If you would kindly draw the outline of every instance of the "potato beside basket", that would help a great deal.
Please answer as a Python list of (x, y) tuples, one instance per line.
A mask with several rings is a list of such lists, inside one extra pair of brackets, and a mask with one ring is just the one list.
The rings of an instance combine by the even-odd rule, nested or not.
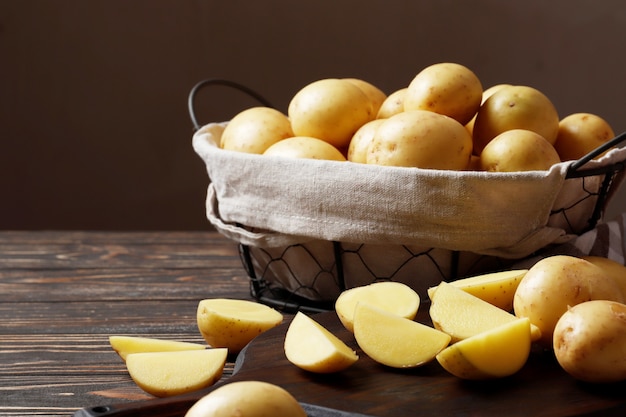
[[(343, 162), (281, 158), (227, 151), (219, 148), (219, 139), (227, 122), (201, 125), (196, 120), (193, 100), (200, 88), (212, 84), (225, 84), (248, 93), (265, 105), (270, 105), (264, 98), (239, 84), (223, 80), (207, 80), (196, 85), (189, 95), (189, 109), (194, 127), (193, 148), (205, 163), (209, 179), (206, 207), (208, 220), (218, 231), (239, 245), (243, 264), (250, 279), (252, 295), (260, 301), (285, 310), (299, 309), (316, 311), (330, 309), (341, 290), (381, 280), (405, 282), (426, 299), (426, 289), (444, 280), (448, 281), (471, 275), (504, 269), (547, 248), (565, 243), (594, 228), (601, 220), (606, 206), (622, 181), (626, 151), (618, 146), (626, 137), (625, 132), (579, 160), (556, 164), (549, 170), (508, 173), (432, 170), (413, 168), (385, 167)], [(610, 149), (601, 159), (592, 159)]]

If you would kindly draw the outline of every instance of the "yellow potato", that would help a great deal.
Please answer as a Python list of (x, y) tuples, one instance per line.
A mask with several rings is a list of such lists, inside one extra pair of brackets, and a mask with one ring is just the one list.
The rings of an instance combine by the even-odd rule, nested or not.
[(277, 385), (262, 381), (249, 380), (232, 382), (217, 388), (197, 401), (186, 413), (184, 417), (277, 417), (281, 416), (290, 417), (307, 417), (306, 412), (294, 397), (285, 389)]
[(615, 281), (620, 288), (625, 301), (626, 301), (626, 266), (618, 262), (608, 258), (597, 256), (585, 256), (581, 257), (599, 267), (609, 276)]
[(463, 125), (467, 124), (477, 112), (481, 103), (483, 91), (482, 84), (474, 72), (461, 64), (445, 62), (431, 65), (419, 72), (410, 83), (404, 99), (404, 111), (419, 110), (426, 110), (449, 116)]
[(479, 380), (507, 377), (514, 374), (523, 368), (527, 361), (531, 350), (531, 340), (530, 321), (526, 318), (513, 321), (463, 340), (448, 347), (436, 356), (437, 361), (449, 372), (462, 379)]
[(360, 128), (357, 131), (352, 138), (349, 145), (347, 153), (347, 160), (352, 162), (361, 163), (367, 163), (367, 152), (378, 127), (383, 121), (383, 119), (376, 119), (366, 123)]
[(358, 355), (353, 350), (337, 337), (310, 317), (301, 312), (297, 312), (289, 326), (285, 336), (284, 349), (287, 359), (292, 363), (302, 369), (316, 373), (332, 373), (341, 371), (353, 365), (358, 359)]
[(115, 335), (109, 337), (110, 344), (114, 351), (125, 361), (127, 355), (132, 353), (153, 352), (175, 351), (188, 350), (201, 350), (206, 348), (201, 344), (169, 340), (144, 337), (128, 336)]
[(343, 291), (337, 298), (335, 302), (335, 310), (342, 324), (348, 331), (353, 332), (353, 325), (355, 308), (358, 302), (362, 302), (384, 310), (388, 312), (411, 320), (415, 318), (420, 304), (420, 298), (417, 292), (405, 284), (399, 282), (385, 281), (381, 281), (367, 285), (356, 287)]
[(347, 147), (351, 138), (358, 129), (367, 122), (374, 119), (376, 114), (372, 112), (372, 105), (367, 95), (354, 83), (344, 79), (329, 78), (316, 81), (305, 86), (292, 97), (288, 107), (288, 115), (291, 121), (293, 131), (295, 136), (308, 136), (323, 140), (338, 148)]
[(297, 136), (282, 140), (269, 147), (263, 154), (267, 156), (275, 156), (293, 158), (332, 160), (341, 162), (346, 161), (345, 156), (336, 148), (327, 142), (317, 138), (301, 136)]
[(197, 324), (201, 334), (209, 345), (214, 348), (223, 347), (228, 348), (229, 352), (234, 353), (238, 352), (257, 336), (266, 331), (281, 324), (283, 318), (282, 314), (268, 306), (252, 301), (233, 299), (214, 298), (216, 299), (206, 299), (199, 302), (197, 310)]
[(511, 85), (500, 88), (487, 99), (480, 107), (477, 113), (473, 129), (474, 153), (479, 156), (487, 143), (500, 134), (508, 130), (517, 129), (531, 130), (541, 135), (551, 144), (555, 142), (558, 134), (559, 116), (555, 107), (551, 100), (540, 91), (529, 86)]
[(593, 300), (578, 304), (572, 307), (561, 316), (556, 325), (554, 331), (553, 345), (556, 358), (565, 371), (577, 379), (589, 382), (598, 383), (616, 382), (626, 380), (626, 305), (618, 302), (605, 300)]
[(571, 256), (558, 255), (545, 258), (534, 264), (528, 271), (519, 284), (514, 297), (514, 311), (516, 316), (529, 318), (531, 323), (538, 327), (541, 331), (540, 344), (552, 348), (554, 328), (560, 317), (566, 312), (568, 308), (586, 301), (597, 299), (603, 299), (623, 302), (623, 297), (617, 284), (597, 266), (585, 260)]
[(412, 167), (431, 169), (464, 170), (468, 167), (472, 150), (472, 139), (465, 127), (452, 118), (433, 112), (422, 110), (414, 110), (400, 113), (386, 119), (378, 128), (370, 146), (367, 157), (367, 164), (391, 166)]
[(396, 114), (400, 113), (404, 111), (404, 99), (408, 88), (404, 87), (399, 89), (388, 95), (384, 102), (382, 104), (377, 114), (376, 119), (383, 119), (388, 118)]
[[(441, 282), (434, 292), (429, 312), (435, 328), (449, 334), (452, 338), (452, 344), (492, 329), (504, 324), (516, 321), (516, 316), (489, 303), (449, 283)], [(538, 340), (540, 336), (540, 330), (531, 323), (531, 336), (533, 341)]]
[[(483, 91), (482, 96), (481, 105), (485, 102), (487, 98), (488, 98), (501, 88), (505, 86), (509, 86), (511, 84), (497, 84), (488, 88)], [(473, 134), (473, 128), (475, 121), (476, 117), (475, 113), (474, 115), (470, 121), (466, 124), (465, 125), (466, 129), (471, 133), (469, 134)]]
[(271, 145), (283, 139), (294, 136), (290, 121), (286, 115), (277, 110), (266, 107), (254, 107), (245, 110), (237, 114), (226, 126), (220, 139), (220, 145), (222, 149), (248, 153), (261, 154)]
[(368, 98), (371, 104), (371, 109), (372, 115), (376, 115), (384, 101), (386, 100), (387, 96), (383, 91), (376, 86), (369, 82), (358, 78), (344, 78), (348, 81), (359, 87)]
[(492, 172), (514, 172), (540, 170), (547, 170), (555, 164), (561, 162), (560, 158), (553, 146), (539, 134), (530, 130), (520, 129), (513, 129), (504, 132), (492, 139), (484, 148), (480, 156), (480, 165), (482, 170)]
[(356, 304), (354, 319), (354, 336), (360, 348), (373, 360), (384, 365), (395, 368), (407, 368), (420, 366), (433, 360), (438, 353), (448, 345), (451, 339), (449, 335), (421, 323), (393, 314), (364, 302)]
[[(528, 270), (525, 269), (496, 272), (475, 276), (449, 282), (450, 284), (459, 288), (493, 305), (506, 311), (513, 311), (513, 297), (519, 283)], [(429, 296), (432, 300), (437, 287), (432, 287), (428, 289)]]
[(227, 357), (227, 349), (216, 349), (193, 350), (179, 351), (134, 353), (127, 355), (126, 364), (129, 373), (134, 382), (143, 390), (157, 397), (166, 397), (195, 391), (213, 385), (222, 375)]
[(597, 115), (588, 113), (575, 113), (567, 116), (560, 121), (557, 138), (554, 146), (563, 161), (576, 160), (586, 155), (601, 145), (614, 138), (615, 134), (612, 128), (607, 121)]

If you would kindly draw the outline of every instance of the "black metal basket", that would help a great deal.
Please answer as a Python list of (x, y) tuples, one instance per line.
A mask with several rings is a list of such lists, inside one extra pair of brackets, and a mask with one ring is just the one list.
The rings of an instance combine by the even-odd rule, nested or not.
[[(417, 248), (406, 245), (396, 245), (389, 256), (393, 259), (393, 265), (383, 270), (371, 265), (371, 256), (380, 256), (380, 247), (372, 248), (367, 245), (325, 241), (270, 249), (257, 248), (239, 244), (242, 263), (250, 279), (250, 288), (252, 296), (259, 301), (284, 311), (295, 311), (299, 310), (315, 312), (331, 310), (337, 293), (351, 287), (348, 276), (358, 273), (367, 282), (386, 280), (395, 280), (402, 274), (417, 274), (425, 269), (438, 280), (452, 280), (475, 274), (505, 269), (516, 260), (498, 258), (456, 251), (446, 251), (436, 248)], [(596, 168), (585, 168), (588, 162), (626, 140), (626, 131), (573, 163), (568, 168), (566, 180), (578, 180), (582, 190), (577, 200), (566, 206), (553, 210), (550, 215), (565, 224), (571, 234), (579, 235), (596, 227), (602, 216), (607, 203), (621, 181), (626, 160)], [(236, 89), (252, 97), (266, 107), (273, 107), (270, 102), (257, 92), (239, 83), (222, 79), (207, 79), (196, 84), (189, 93), (188, 106), (191, 119), (195, 131), (202, 127), (197, 118), (194, 104), (197, 93), (206, 86), (220, 85)], [(584, 224), (570, 221), (569, 214), (579, 206), (592, 204), (591, 214)], [(320, 294), (324, 290), (317, 287), (318, 283), (330, 283), (332, 290), (327, 294)], [(276, 280), (276, 273), (282, 276), (283, 280)], [(298, 276), (305, 270), (307, 277)]]

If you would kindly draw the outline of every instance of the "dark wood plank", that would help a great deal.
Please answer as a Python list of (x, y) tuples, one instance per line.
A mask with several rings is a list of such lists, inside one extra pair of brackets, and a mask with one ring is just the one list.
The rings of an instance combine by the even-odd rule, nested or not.
[[(249, 281), (242, 266), (236, 245), (214, 232), (122, 232), (42, 231), (38, 232), (2, 231), (0, 235), (0, 375), (0, 416), (69, 416), (82, 407), (111, 402), (130, 402), (152, 398), (139, 389), (130, 378), (123, 362), (108, 345), (108, 336), (114, 334), (138, 335), (203, 343), (195, 321), (197, 305), (201, 299), (213, 297), (250, 298)], [(228, 378), (233, 370), (233, 358), (229, 358), (223, 379)]]
[(135, 300), (155, 300), (159, 299), (170, 300), (186, 300), (219, 296), (226, 297), (243, 297), (242, 289), (247, 292), (249, 281), (240, 263), (234, 263), (228, 267), (218, 263), (208, 262), (206, 268), (188, 268), (152, 269), (146, 267), (136, 268), (87, 269), (17, 270), (0, 270), (0, 302), (45, 302), (49, 303), (92, 300), (96, 301)]
[(57, 269), (104, 268), (109, 269), (129, 267), (160, 268), (202, 268), (212, 264), (233, 266), (241, 264), (236, 243), (225, 238), (214, 232), (165, 233), (159, 232), (125, 233), (103, 232), (23, 232), (1, 232), (0, 237), (0, 269), (39, 269), (50, 270)]

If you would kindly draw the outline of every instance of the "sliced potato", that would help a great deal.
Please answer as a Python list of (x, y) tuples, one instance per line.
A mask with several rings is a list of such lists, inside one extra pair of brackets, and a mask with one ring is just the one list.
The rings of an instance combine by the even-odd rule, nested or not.
[[(520, 269), (518, 270), (510, 270), (479, 275), (449, 282), (453, 285), (504, 310), (509, 311), (513, 311), (513, 301), (514, 295), (519, 283), (526, 273), (528, 269)], [(432, 299), (436, 287), (432, 287), (428, 289), (428, 295)]]
[(160, 352), (133, 353), (128, 355), (126, 359), (126, 366), (131, 377), (138, 386), (146, 392), (157, 397), (165, 397), (187, 393), (210, 386), (221, 378), (227, 357), (227, 349), (223, 348), (212, 349)]
[(520, 370), (525, 365), (530, 353), (531, 343), (530, 320), (525, 319), (517, 319), (463, 340), (448, 347), (438, 354), (436, 359), (447, 371), (462, 379), (481, 379), (500, 378), (512, 375)]
[(353, 322), (355, 307), (358, 302), (365, 302), (389, 312), (405, 318), (412, 319), (416, 316), (420, 303), (420, 297), (414, 290), (407, 285), (399, 282), (383, 281), (352, 288), (344, 291), (340, 294), (335, 302), (335, 310), (341, 322), (348, 331), (353, 332)]
[[(499, 326), (516, 320), (516, 316), (489, 303), (449, 283), (441, 282), (435, 292), (429, 312), (435, 328), (450, 334), (453, 343), (473, 336)], [(541, 336), (540, 330), (531, 324), (531, 332), (533, 341), (538, 340)]]
[(358, 355), (340, 339), (310, 317), (299, 311), (294, 317), (287, 330), (284, 343), (284, 348), (287, 359), (298, 367), (311, 372), (320, 373), (331, 373), (341, 371), (349, 367), (358, 360)]
[(238, 352), (257, 336), (262, 333), (280, 324), (283, 319), (282, 314), (270, 307), (253, 301), (234, 299), (215, 298), (217, 299), (207, 299), (200, 301), (197, 311), (197, 324), (201, 334), (209, 345), (214, 348), (221, 347), (228, 348), (230, 353)]
[(136, 336), (130, 336), (114, 335), (109, 337), (110, 344), (114, 351), (125, 361), (127, 355), (133, 353), (154, 352), (193, 350), (201, 350), (206, 348), (202, 344), (162, 339)]
[(433, 360), (437, 354), (448, 345), (451, 339), (449, 335), (423, 324), (394, 314), (363, 302), (356, 305), (354, 320), (354, 333), (356, 341), (365, 354), (377, 362), (390, 367), (399, 368), (407, 368), (420, 366)]

